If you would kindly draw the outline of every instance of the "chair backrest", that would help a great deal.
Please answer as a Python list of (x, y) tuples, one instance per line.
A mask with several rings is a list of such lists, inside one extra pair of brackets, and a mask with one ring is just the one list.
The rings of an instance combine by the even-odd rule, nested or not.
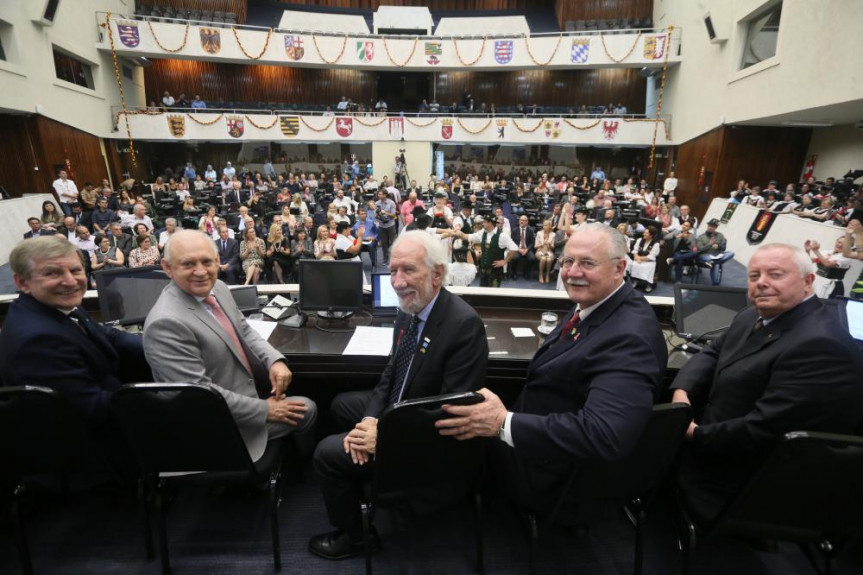
[(594, 504), (600, 507), (609, 501), (624, 502), (649, 494), (661, 481), (673, 462), (691, 419), (691, 407), (682, 403), (656, 405), (635, 448), (623, 459), (586, 465), (576, 470), (573, 486), (576, 494), (579, 515), (590, 515)]
[(434, 424), (439, 419), (450, 417), (440, 407), (445, 404), (468, 404), (481, 402), (483, 397), (475, 392), (429, 397), (397, 403), (386, 410), (378, 422), (378, 434), (375, 461), (374, 493), (379, 494), (451, 481), (462, 480), (469, 481), (477, 476), (482, 462), (483, 440), (478, 439), (463, 441), (441, 435)]
[(95, 467), (106, 462), (102, 458), (103, 450), (93, 442), (85, 416), (57, 391), (45, 386), (0, 387), (0, 463), (4, 474), (21, 475), (51, 473), (70, 473), (80, 471), (92, 471)]
[(711, 530), (799, 542), (816, 542), (835, 535), (861, 530), (863, 526), (863, 498), (860, 494), (863, 483), (863, 437), (810, 432), (792, 432), (785, 435), (777, 444), (769, 458), (732, 504), (719, 517)]
[(214, 388), (202, 385), (178, 383), (156, 383), (152, 384), (128, 384), (115, 392), (112, 398), (112, 407), (137, 457), (142, 470), (149, 473), (165, 472), (216, 471), (252, 471), (253, 464), (225, 400)]

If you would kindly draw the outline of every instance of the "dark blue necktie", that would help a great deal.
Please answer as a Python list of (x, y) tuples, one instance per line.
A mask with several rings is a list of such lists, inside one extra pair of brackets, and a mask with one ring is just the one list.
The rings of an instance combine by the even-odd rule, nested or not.
[(408, 328), (401, 338), (396, 354), (393, 376), (390, 392), (389, 404), (394, 404), (400, 400), (409, 367), (417, 348), (417, 337), (419, 320), (418, 316), (413, 315)]

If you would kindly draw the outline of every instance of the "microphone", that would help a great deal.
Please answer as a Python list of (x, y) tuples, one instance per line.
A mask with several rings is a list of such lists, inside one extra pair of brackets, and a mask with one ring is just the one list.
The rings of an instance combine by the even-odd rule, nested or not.
[(693, 343), (702, 339), (706, 336), (727, 331), (730, 327), (730, 325), (703, 332), (703, 333), (694, 337), (690, 334), (683, 334), (689, 341), (681, 346), (684, 351), (688, 351), (692, 350), (696, 353), (702, 351), (703, 348)]

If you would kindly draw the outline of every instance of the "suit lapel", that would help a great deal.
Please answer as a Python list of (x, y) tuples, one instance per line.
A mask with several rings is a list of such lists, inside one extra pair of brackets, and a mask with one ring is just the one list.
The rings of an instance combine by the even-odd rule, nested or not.
[(444, 318), (449, 296), (448, 292), (442, 287), (432, 310), (423, 328), (422, 334), (420, 333), (416, 351), (411, 362), (407, 378), (402, 393), (403, 398), (408, 397), (410, 387), (415, 377), (424, 362), (429, 350), (437, 338), (439, 325)]

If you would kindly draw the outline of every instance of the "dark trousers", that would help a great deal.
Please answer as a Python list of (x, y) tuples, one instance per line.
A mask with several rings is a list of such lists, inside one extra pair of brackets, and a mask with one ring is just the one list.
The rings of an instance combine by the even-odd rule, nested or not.
[(521, 255), (521, 253), (517, 252), (510, 262), (511, 270), (511, 274), (513, 278), (517, 276), (520, 271), (524, 278), (527, 279), (530, 277), (530, 273), (533, 266), (536, 261), (536, 257), (534, 251), (528, 247), (526, 255)]
[(343, 393), (335, 397), (331, 405), (330, 414), (335, 427), (340, 433), (326, 437), (318, 444), (313, 457), (314, 468), (321, 478), (322, 491), (329, 520), (335, 528), (347, 531), (356, 540), (361, 539), (362, 523), (360, 508), (360, 501), (363, 494), (363, 482), (373, 477), (374, 459), (363, 465), (354, 464), (349, 454), (345, 453), (343, 442), (348, 431), (361, 421), (372, 392), (369, 390)]
[(377, 252), (378, 240), (376, 239), (368, 243), (364, 242), (363, 243), (361, 248), (361, 252), (365, 252), (369, 254), (370, 263), (373, 269), (377, 266)]
[(684, 264), (696, 258), (698, 254), (693, 251), (689, 251), (685, 252), (675, 252), (672, 256), (674, 263), (674, 271), (675, 281), (678, 283), (682, 282), (683, 274), (683, 268)]
[(389, 260), (389, 253), (391, 245), (395, 242), (397, 235), (397, 226), (395, 225), (386, 228), (378, 226), (379, 234), (379, 239), (383, 256), (384, 264), (388, 266)]
[(226, 284), (231, 285), (235, 285), (238, 283), (237, 278), (237, 266), (230, 266), (224, 271), (219, 271), (218, 277), (223, 280)]

